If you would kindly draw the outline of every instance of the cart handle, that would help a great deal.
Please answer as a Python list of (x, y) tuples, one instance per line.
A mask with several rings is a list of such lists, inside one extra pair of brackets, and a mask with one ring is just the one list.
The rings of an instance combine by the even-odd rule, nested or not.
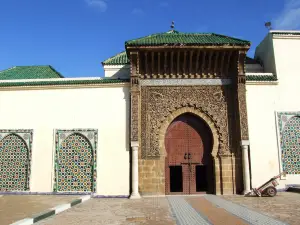
[(285, 176), (286, 175), (286, 171), (281, 172), (279, 175), (272, 177), (275, 179), (279, 178), (281, 175)]

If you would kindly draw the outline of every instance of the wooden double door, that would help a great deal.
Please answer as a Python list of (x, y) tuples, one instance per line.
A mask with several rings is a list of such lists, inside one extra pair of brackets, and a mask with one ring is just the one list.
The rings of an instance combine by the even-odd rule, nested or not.
[(166, 187), (165, 194), (194, 194), (204, 192), (211, 192), (213, 179), (211, 154), (212, 144), (212, 137), (210, 129), (207, 126), (204, 121), (192, 114), (183, 114), (175, 119), (170, 125), (167, 130), (165, 138), (165, 144), (167, 155), (165, 163)]

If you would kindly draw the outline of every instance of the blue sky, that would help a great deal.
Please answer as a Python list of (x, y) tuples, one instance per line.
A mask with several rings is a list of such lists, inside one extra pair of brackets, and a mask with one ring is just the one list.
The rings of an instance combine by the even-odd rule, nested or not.
[(192, 0), (180, 1), (176, 0), (49, 0), (1, 0), (0, 7), (0, 70), (19, 65), (51, 65), (65, 76), (70, 77), (103, 76), (102, 61), (111, 56), (124, 50), (124, 41), (158, 32), (168, 31), (172, 20), (175, 20), (176, 30), (184, 32), (214, 32), (248, 40), (253, 43), (248, 55), (253, 56), (255, 48), (268, 32), (263, 24), (267, 21), (272, 21), (274, 29), (300, 29), (300, 0), (253, 0), (249, 1), (235, 0), (212, 0), (208, 1)]

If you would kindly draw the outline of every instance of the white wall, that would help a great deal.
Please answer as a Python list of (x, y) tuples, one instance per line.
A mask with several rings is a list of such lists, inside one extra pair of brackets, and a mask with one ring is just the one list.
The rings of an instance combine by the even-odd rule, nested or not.
[[(300, 111), (300, 103), (299, 99), (300, 93), (300, 60), (299, 56), (300, 48), (300, 38), (280, 36), (267, 39), (272, 43), (265, 43), (266, 38), (264, 41), (265, 49), (261, 48), (262, 44), (257, 52), (261, 51), (263, 55), (272, 54), (269, 52), (274, 52), (274, 62), (267, 57), (269, 68), (274, 67), (278, 78), (278, 85), (247, 85), (247, 104), (249, 124), (249, 133), (251, 153), (252, 179), (253, 188), (260, 185), (272, 177), (276, 175), (281, 171), (280, 158), (281, 151), (279, 142), (279, 137), (277, 137), (277, 123), (275, 113), (279, 111), (281, 112)], [(280, 184), (279, 188), (283, 188), (288, 184), (300, 184), (300, 175), (287, 175), (286, 179), (280, 180)], [(274, 50), (268, 48), (274, 45)], [(269, 33), (269, 37), (273, 36)]]
[(274, 52), (273, 48), (272, 35), (268, 34), (264, 39), (257, 47), (255, 53), (255, 57), (253, 58), (261, 60), (263, 62), (264, 72), (276, 74), (276, 69), (274, 61)]
[(31, 175), (30, 190), (33, 192), (53, 192), (53, 183), (54, 167), (53, 160), (55, 148), (55, 129), (82, 129), (89, 128), (98, 129), (97, 170), (97, 194), (102, 195), (129, 195), (129, 106), (129, 87), (95, 87), (93, 88), (61, 89), (27, 90), (0, 90), (0, 129), (33, 129), (32, 169)]
[(279, 173), (278, 148), (277, 147), (276, 130), (275, 113), (274, 111), (276, 103), (278, 87), (277, 85), (246, 85), (247, 93), (247, 102), (248, 122), (249, 130), (250, 150), (252, 181), (253, 188), (262, 184), (272, 177)]
[(300, 103), (297, 99), (300, 94), (300, 59), (299, 55), (300, 49), (300, 36), (296, 39), (273, 38), (273, 41), (277, 74), (280, 83), (279, 88), (279, 97), (277, 106), (279, 110), (296, 110), (300, 111)]
[(105, 77), (108, 77), (116, 79), (118, 78), (123, 79), (129, 79), (130, 77), (130, 65), (105, 65), (104, 67)]
[[(278, 98), (276, 102), (276, 111), (290, 112), (295, 111), (300, 111), (300, 103), (299, 99), (300, 93), (300, 60), (299, 56), (300, 48), (300, 36), (292, 38), (287, 38), (283, 36), (278, 37), (274, 37), (273, 40), (276, 68), (279, 81), (279, 85)], [(281, 183), (286, 184), (300, 184), (300, 175), (287, 175), (287, 179), (285, 181), (281, 181)]]

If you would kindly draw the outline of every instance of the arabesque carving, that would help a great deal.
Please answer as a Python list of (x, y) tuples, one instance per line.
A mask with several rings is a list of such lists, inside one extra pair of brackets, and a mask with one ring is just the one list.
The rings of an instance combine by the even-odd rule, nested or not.
[(241, 139), (244, 140), (249, 140), (248, 129), (248, 119), (247, 115), (246, 98), (246, 89), (245, 84), (239, 84), (238, 89), (238, 95), (239, 107), (240, 121)]
[(158, 87), (153, 86), (149, 87), (141, 87), (141, 120), (142, 158), (158, 158), (161, 154), (159, 146), (159, 133), (160, 127), (170, 113), (182, 107), (193, 107), (210, 117), (217, 129), (219, 138), (219, 154), (230, 154), (228, 124), (228, 104), (230, 96), (230, 87), (226, 86), (177, 86), (179, 87), (162, 86)]

